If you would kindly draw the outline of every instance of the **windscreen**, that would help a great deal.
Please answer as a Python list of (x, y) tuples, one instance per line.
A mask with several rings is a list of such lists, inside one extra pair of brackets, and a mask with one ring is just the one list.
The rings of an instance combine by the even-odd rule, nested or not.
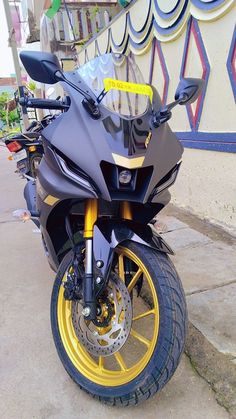
[(90, 61), (77, 70), (79, 75), (83, 78), (85, 82), (105, 107), (114, 112), (127, 118), (140, 116), (146, 112), (149, 104), (149, 91), (150, 87), (145, 84), (143, 77), (133, 58), (121, 55), (111, 53), (102, 55)]

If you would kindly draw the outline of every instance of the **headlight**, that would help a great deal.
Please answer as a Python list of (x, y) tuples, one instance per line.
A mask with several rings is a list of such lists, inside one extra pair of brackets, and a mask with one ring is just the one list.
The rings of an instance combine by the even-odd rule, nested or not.
[(130, 171), (128, 170), (122, 170), (119, 174), (119, 180), (120, 184), (129, 184), (132, 178), (132, 175)]

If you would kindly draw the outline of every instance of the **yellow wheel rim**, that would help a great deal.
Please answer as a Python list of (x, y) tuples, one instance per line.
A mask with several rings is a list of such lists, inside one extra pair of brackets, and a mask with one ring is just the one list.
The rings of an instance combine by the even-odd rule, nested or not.
[[(131, 351), (136, 353), (140, 351), (141, 355), (135, 362), (130, 364), (122, 353), (122, 350), (116, 352), (108, 357), (94, 357), (88, 353), (84, 346), (79, 342), (74, 329), (72, 321), (72, 302), (64, 300), (64, 289), (63, 285), (60, 286), (57, 309), (58, 323), (60, 335), (66, 352), (70, 360), (76, 369), (85, 377), (98, 385), (107, 386), (117, 386), (126, 384), (138, 376), (145, 368), (151, 358), (158, 339), (159, 325), (159, 310), (157, 294), (150, 275), (146, 267), (137, 255), (127, 248), (120, 247), (116, 249), (118, 256), (118, 265), (117, 267), (120, 279), (124, 279), (124, 257), (129, 259), (137, 265), (137, 270), (134, 274), (127, 288), (130, 294), (142, 274), (145, 279), (145, 286), (149, 288), (149, 297), (151, 294), (152, 302), (151, 306), (139, 313), (133, 316), (130, 334), (133, 344)], [(147, 337), (140, 333), (139, 326), (139, 321), (151, 320), (152, 328), (152, 336)], [(109, 368), (106, 365), (108, 358), (113, 358), (113, 365), (116, 365), (115, 369)], [(141, 349), (136, 346), (141, 344)]]

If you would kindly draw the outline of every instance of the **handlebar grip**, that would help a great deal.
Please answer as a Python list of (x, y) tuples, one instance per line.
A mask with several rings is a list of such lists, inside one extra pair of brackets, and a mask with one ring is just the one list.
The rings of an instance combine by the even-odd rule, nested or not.
[(19, 104), (28, 108), (48, 109), (58, 110), (62, 110), (67, 109), (70, 107), (61, 101), (57, 100), (44, 99), (32, 98), (20, 98), (19, 100)]

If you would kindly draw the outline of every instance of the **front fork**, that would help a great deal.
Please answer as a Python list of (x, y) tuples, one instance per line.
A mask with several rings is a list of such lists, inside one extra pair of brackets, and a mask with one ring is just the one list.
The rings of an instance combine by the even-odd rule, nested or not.
[[(85, 211), (84, 228), (85, 250), (85, 278), (83, 290), (84, 303), (83, 314), (86, 319), (91, 320), (96, 318), (97, 305), (96, 301), (95, 292), (95, 285), (93, 267), (93, 227), (98, 217), (98, 199), (87, 199), (85, 202)], [(120, 217), (123, 219), (132, 220), (132, 214), (130, 202), (124, 201), (120, 203)], [(98, 268), (102, 266), (103, 262), (102, 260), (97, 260), (96, 264)], [(95, 280), (102, 280), (99, 277)]]

